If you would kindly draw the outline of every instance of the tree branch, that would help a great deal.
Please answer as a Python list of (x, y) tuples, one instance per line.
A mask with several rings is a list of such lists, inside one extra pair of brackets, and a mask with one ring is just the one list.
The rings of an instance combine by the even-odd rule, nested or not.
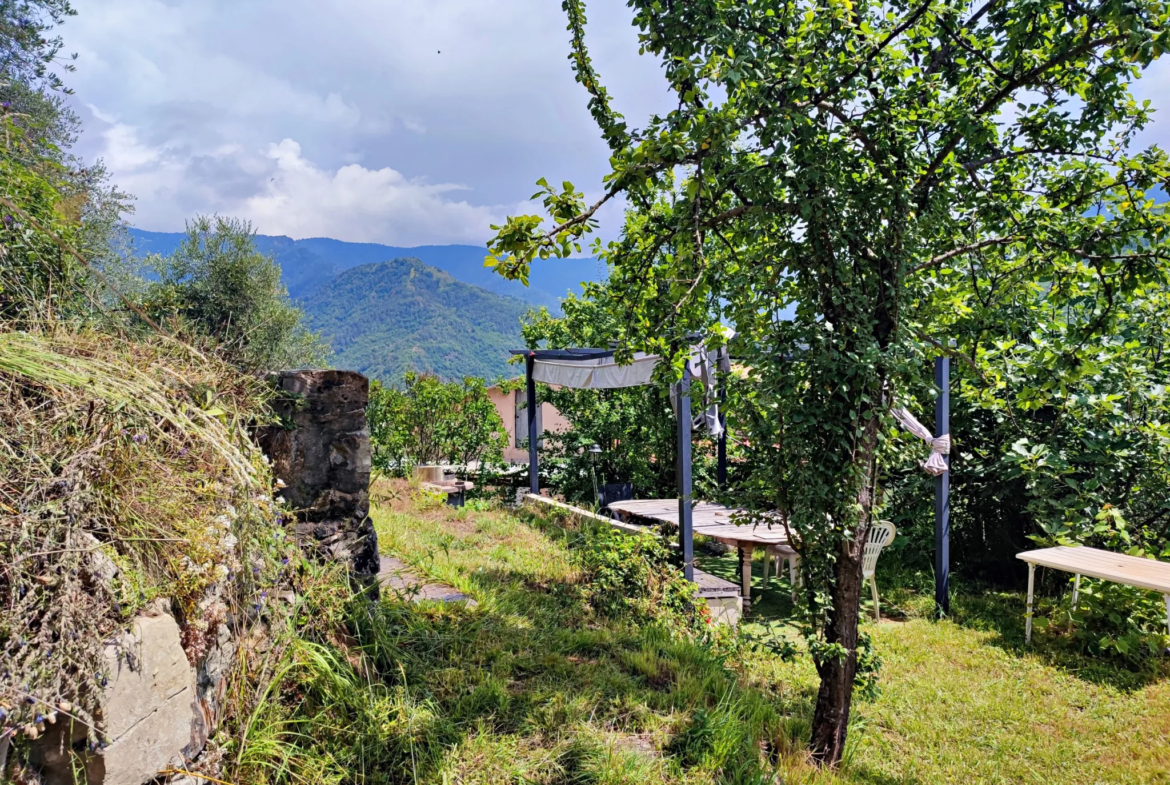
[(986, 247), (1010, 244), (1025, 239), (1021, 234), (1005, 237), (991, 238), (975, 243), (959, 247), (934, 257), (910, 269), (908, 274), (914, 274), (958, 256)]
[[(1017, 76), (987, 98), (979, 108), (967, 115), (965, 119), (982, 116), (997, 108), (1000, 103), (1018, 89), (1027, 86), (1044, 73), (1065, 61), (1086, 53), (1096, 48), (1123, 40), (1123, 36), (1116, 35), (1087, 41), (1080, 45), (1053, 56), (1043, 63)], [(929, 183), (935, 172), (964, 138), (963, 133), (954, 133), (932, 160), (914, 186), (914, 191), (922, 191), (922, 199), (929, 190)]]

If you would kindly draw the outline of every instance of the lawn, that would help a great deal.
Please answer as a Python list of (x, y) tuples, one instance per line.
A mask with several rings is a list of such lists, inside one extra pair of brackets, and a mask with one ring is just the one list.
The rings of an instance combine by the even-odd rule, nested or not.
[[(411, 780), (440, 783), (570, 782), (1002, 783), (1170, 783), (1170, 675), (1134, 675), (1105, 664), (1023, 646), (1022, 600), (1017, 594), (958, 594), (952, 620), (930, 622), (925, 598), (908, 590), (892, 590), (884, 604), (893, 619), (867, 625), (882, 661), (877, 699), (856, 703), (845, 762), (836, 774), (821, 773), (808, 764), (802, 751), (815, 693), (816, 678), (807, 655), (786, 662), (766, 651), (741, 651), (730, 657), (691, 641), (675, 639), (659, 628), (616, 624), (592, 616), (571, 591), (578, 578), (565, 531), (549, 522), (503, 510), (459, 510), (422, 503), (405, 484), (380, 484), (372, 515), (384, 553), (397, 555), (433, 579), (450, 584), (478, 600), (477, 608), (419, 606), (412, 638), (401, 643), (413, 653), (404, 674), (437, 716), (435, 742), (412, 756)], [(762, 587), (756, 563), (756, 608), (747, 632), (796, 637), (783, 623), (790, 609), (783, 583)], [(728, 576), (734, 572), (733, 557), (703, 557), (703, 569)]]

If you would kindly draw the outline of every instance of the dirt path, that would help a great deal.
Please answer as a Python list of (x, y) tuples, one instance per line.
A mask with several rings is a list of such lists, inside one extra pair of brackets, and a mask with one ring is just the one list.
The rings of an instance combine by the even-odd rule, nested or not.
[(383, 555), (381, 558), (378, 579), (383, 589), (405, 600), (414, 601), (465, 602), (468, 607), (475, 607), (477, 601), (446, 584), (429, 583), (404, 562), (395, 557)]

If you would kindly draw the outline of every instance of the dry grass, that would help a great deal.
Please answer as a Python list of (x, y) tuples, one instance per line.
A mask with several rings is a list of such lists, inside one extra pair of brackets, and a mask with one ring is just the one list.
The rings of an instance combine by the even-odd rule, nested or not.
[(91, 727), (91, 745), (102, 741), (93, 718), (93, 702), (105, 678), (100, 651), (104, 641), (156, 596), (169, 598), (180, 622), (187, 655), (195, 662), (232, 610), (239, 621), (258, 598), (259, 584), (271, 577), (286, 547), (279, 529), (267, 467), (246, 431), (265, 399), (261, 383), (170, 340), (128, 342), (106, 334), (72, 333), (60, 329), (40, 334), (0, 332), (0, 560), (0, 647), (4, 661), (0, 700), (6, 711), (0, 726), (33, 727), (63, 700), (74, 704), (73, 713)]

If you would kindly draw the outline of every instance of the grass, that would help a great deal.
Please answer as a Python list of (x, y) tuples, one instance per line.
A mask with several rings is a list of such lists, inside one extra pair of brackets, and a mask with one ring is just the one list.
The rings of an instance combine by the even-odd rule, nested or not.
[(179, 623), (184, 650), (193, 661), (203, 656), (230, 615), (242, 623), (247, 609), (275, 579), (283, 554), (295, 555), (295, 544), (285, 541), (271, 493), (269, 471), (247, 430), (256, 420), (268, 392), (260, 382), (172, 340), (137, 340), (47, 325), (39, 332), (0, 331), (0, 566), (0, 739), (19, 729), (9, 761), (23, 761), (26, 745), (55, 721), (61, 702), (72, 703), (69, 715), (86, 727), (90, 746), (103, 741), (95, 716), (96, 703), (110, 674), (103, 653), (107, 640), (126, 627), (137, 611), (156, 598), (168, 598)]
[[(500, 510), (459, 510), (416, 502), (408, 487), (381, 485), (373, 513), (383, 552), (395, 554), (435, 580), (451, 584), (480, 602), (477, 609), (424, 606), (400, 611), (416, 615), (413, 632), (396, 640), (408, 652), (398, 662), (416, 700), (427, 706), (429, 728), (399, 781), (447, 783), (564, 782), (631, 783), (686, 782), (894, 783), (1170, 783), (1170, 682), (1163, 671), (1138, 677), (1098, 663), (1022, 646), (1022, 599), (1017, 595), (984, 593), (956, 600), (954, 619), (936, 623), (922, 617), (926, 598), (908, 590), (890, 591), (882, 604), (893, 620), (867, 624), (883, 662), (878, 699), (856, 704), (845, 763), (837, 773), (818, 772), (802, 753), (816, 690), (815, 673), (806, 655), (787, 663), (767, 653), (741, 651), (725, 662), (709, 648), (673, 638), (656, 627), (641, 629), (595, 618), (574, 599), (572, 587), (578, 579), (567, 540), (560, 528)], [(790, 607), (783, 581), (762, 589), (756, 563), (755, 616), (745, 629), (763, 635), (761, 621), (784, 620)], [(704, 557), (703, 569), (729, 577), (735, 573), (734, 556)]]

